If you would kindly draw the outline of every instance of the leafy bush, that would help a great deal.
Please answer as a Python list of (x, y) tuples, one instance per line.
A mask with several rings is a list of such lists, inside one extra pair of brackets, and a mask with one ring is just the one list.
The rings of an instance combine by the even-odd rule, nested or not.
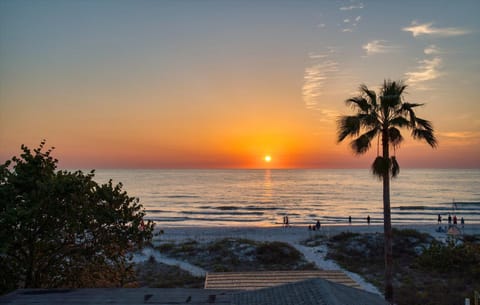
[(459, 273), (476, 279), (480, 279), (480, 245), (469, 243), (465, 243), (459, 246), (446, 245), (435, 242), (418, 257), (417, 262), (421, 268), (435, 271), (440, 273), (453, 272)]
[(52, 149), (44, 151), (44, 141), (33, 152), (27, 147), (22, 145), (23, 153), (18, 157), (14, 157), (0, 166), (0, 247), (0, 292), (4, 292), (17, 288), (120, 286), (133, 275), (132, 267), (128, 260), (128, 253), (140, 248), (152, 239), (153, 222), (143, 222), (144, 210), (138, 199), (130, 197), (122, 189), (122, 184), (113, 185), (112, 180), (105, 184), (97, 184), (94, 180), (94, 171), (87, 174), (80, 172), (57, 171), (58, 160), (51, 157)]
[(177, 266), (170, 266), (165, 264), (159, 263), (154, 260), (149, 260), (147, 261), (136, 265), (135, 270), (136, 268), (137, 281), (136, 286), (144, 286), (158, 288), (175, 288), (179, 287), (190, 288), (203, 288), (205, 278), (201, 277), (195, 277), (188, 272), (181, 269)]
[(265, 264), (287, 264), (293, 261), (299, 260), (301, 258), (301, 254), (297, 250), (291, 246), (285, 243), (279, 242), (273, 242), (269, 243), (265, 243), (258, 246), (256, 252), (256, 256), (259, 261)]
[[(437, 242), (429, 235), (412, 230), (393, 230), (395, 285), (395, 303), (401, 305), (413, 304), (432, 305), (461, 304), (464, 297), (470, 297), (471, 292), (480, 289), (480, 245), (465, 241), (464, 245), (455, 247)], [(382, 290), (384, 280), (383, 241), (383, 234), (363, 234), (359, 235), (341, 234), (340, 236), (332, 237), (329, 242), (329, 250), (327, 257), (335, 260), (346, 269), (361, 274), (369, 281)], [(474, 240), (472, 237), (467, 240)]]
[(350, 240), (350, 239), (361, 235), (359, 233), (347, 232), (342, 232), (330, 238), (331, 241), (334, 242), (340, 242)]
[(156, 248), (159, 252), (163, 253), (164, 252), (168, 252), (172, 251), (175, 247), (175, 244), (173, 243), (165, 243), (160, 245), (159, 244)]

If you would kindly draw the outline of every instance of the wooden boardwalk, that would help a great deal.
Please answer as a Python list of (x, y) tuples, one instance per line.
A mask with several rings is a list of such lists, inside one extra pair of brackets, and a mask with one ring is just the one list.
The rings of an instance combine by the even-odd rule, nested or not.
[(306, 271), (271, 271), (249, 272), (231, 272), (207, 273), (205, 281), (205, 289), (218, 289), (241, 290), (252, 290), (277, 286), (282, 284), (291, 283), (313, 278), (320, 278), (351, 287), (361, 289), (360, 285), (341, 271), (333, 270), (310, 270)]

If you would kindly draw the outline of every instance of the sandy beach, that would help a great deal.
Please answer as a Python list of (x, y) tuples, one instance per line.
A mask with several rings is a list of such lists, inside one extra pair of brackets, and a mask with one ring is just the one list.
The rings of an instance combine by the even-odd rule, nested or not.
[[(192, 239), (199, 241), (208, 241), (228, 237), (243, 238), (260, 241), (280, 241), (292, 244), (298, 243), (316, 234), (320, 234), (330, 236), (343, 232), (366, 233), (383, 233), (383, 225), (374, 224), (376, 225), (323, 225), (319, 231), (309, 231), (305, 226), (291, 226), (286, 228), (281, 226), (263, 227), (171, 227), (163, 229), (164, 233), (158, 237), (154, 238), (154, 242), (167, 241), (178, 241)], [(402, 229), (414, 229), (431, 235), (439, 240), (443, 240), (447, 237), (446, 233), (436, 231), (439, 225), (435, 224), (428, 225), (424, 224), (404, 224), (402, 225), (394, 225), (393, 228)], [(476, 224), (472, 225), (466, 225), (463, 230), (463, 234), (480, 234), (480, 225)], [(441, 227), (445, 227), (444, 223)]]
[[(307, 228), (303, 226), (278, 227), (171, 227), (162, 229), (164, 233), (156, 236), (153, 241), (155, 245), (165, 242), (179, 242), (187, 240), (194, 240), (198, 242), (205, 242), (225, 238), (241, 238), (258, 241), (278, 241), (290, 244), (302, 253), (308, 261), (312, 262), (319, 268), (325, 270), (342, 270), (359, 284), (364, 290), (380, 294), (377, 288), (364, 280), (360, 275), (344, 270), (334, 262), (325, 258), (328, 249), (326, 245), (321, 245), (314, 247), (307, 247), (301, 244), (301, 242), (316, 235), (332, 236), (343, 232), (366, 233), (383, 233), (383, 225), (327, 225), (321, 227), (320, 231), (311, 231)], [(151, 249), (144, 249), (143, 253), (135, 256), (135, 261), (142, 261), (153, 255), (157, 261), (171, 265), (175, 265), (197, 276), (204, 276), (207, 271), (183, 261), (177, 260), (174, 258), (164, 256), (160, 253)], [(411, 225), (397, 225), (393, 228), (402, 229), (413, 229), (430, 234), (438, 240), (443, 241), (447, 238), (446, 233), (436, 231), (438, 224), (425, 225), (409, 224)], [(464, 234), (480, 234), (480, 225), (468, 225), (463, 229)]]

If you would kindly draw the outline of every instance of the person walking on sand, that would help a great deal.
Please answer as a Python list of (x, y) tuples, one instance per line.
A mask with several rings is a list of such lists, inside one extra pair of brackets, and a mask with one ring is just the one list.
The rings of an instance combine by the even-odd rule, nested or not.
[(317, 230), (320, 230), (321, 225), (319, 220), (317, 220), (316, 225), (315, 225)]
[(457, 218), (455, 214), (453, 217), (453, 225), (456, 226), (457, 224)]
[(287, 214), (285, 217), (285, 227), (289, 227), (289, 219)]
[(353, 224), (352, 223), (352, 218), (350, 215), (348, 218), (349, 225)]
[(367, 217), (367, 221), (368, 225), (370, 225), (370, 221), (371, 219), (369, 214)]
[(448, 214), (448, 224), (450, 228), (452, 222), (452, 218), (450, 214)]
[(438, 214), (438, 224), (441, 224), (442, 220), (442, 218), (440, 214)]
[(463, 217), (461, 217), (461, 221), (460, 219), (462, 229), (464, 229), (465, 222)]

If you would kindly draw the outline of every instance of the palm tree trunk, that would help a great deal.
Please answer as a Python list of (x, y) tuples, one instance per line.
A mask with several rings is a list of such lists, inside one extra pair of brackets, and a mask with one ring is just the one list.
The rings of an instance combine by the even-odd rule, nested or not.
[(391, 213), (390, 204), (390, 166), (389, 147), (388, 132), (384, 130), (382, 136), (382, 140), (383, 156), (384, 160), (388, 165), (385, 172), (383, 174), (383, 196), (384, 218), (384, 242), (385, 264), (385, 299), (391, 304), (393, 304), (393, 261), (392, 238)]

